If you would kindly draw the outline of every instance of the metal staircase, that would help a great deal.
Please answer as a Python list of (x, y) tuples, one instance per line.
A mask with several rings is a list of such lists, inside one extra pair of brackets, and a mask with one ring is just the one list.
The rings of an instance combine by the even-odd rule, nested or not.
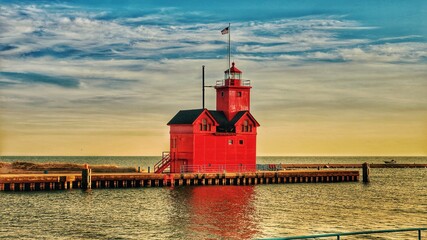
[(161, 173), (165, 171), (166, 169), (170, 167), (171, 162), (170, 153), (168, 152), (162, 152), (162, 158), (159, 162), (154, 165), (154, 172), (157, 173)]

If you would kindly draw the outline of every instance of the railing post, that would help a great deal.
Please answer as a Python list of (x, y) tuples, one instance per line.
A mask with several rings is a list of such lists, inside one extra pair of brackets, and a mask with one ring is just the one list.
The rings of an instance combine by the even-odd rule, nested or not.
[(421, 229), (418, 229), (418, 240), (419, 240), (423, 239), (421, 237)]
[(337, 240), (340, 240), (340, 235), (337, 235)]

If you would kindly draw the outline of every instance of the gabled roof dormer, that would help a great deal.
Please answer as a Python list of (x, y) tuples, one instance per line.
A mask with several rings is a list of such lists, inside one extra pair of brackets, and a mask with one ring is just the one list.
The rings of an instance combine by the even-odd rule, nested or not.
[(260, 126), (260, 125), (252, 115), (249, 111), (240, 111), (242, 112), (238, 112), (231, 122), (234, 125), (236, 133), (256, 133), (256, 128)]
[(208, 110), (205, 109), (196, 119), (193, 123), (194, 128), (194, 132), (205, 133), (211, 133), (216, 132), (216, 128), (219, 124), (218, 123)]

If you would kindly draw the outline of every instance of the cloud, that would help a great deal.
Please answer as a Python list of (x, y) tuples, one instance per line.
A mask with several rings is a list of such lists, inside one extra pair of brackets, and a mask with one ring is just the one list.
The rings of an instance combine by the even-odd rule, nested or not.
[(63, 87), (70, 88), (75, 88), (79, 87), (79, 81), (76, 79), (70, 77), (58, 76), (52, 76), (40, 74), (32, 73), (7, 72), (0, 72), (0, 80), (3, 79), (2, 81), (4, 82), (8, 82), (17, 83), (18, 80), (21, 83), (36, 83), (51, 84)]
[(348, 60), (363, 62), (418, 62), (423, 59), (427, 57), (427, 43), (414, 43), (388, 43), (380, 45), (370, 45), (363, 47), (352, 48), (336, 50), (337, 54), (341, 59)]
[[(50, 57), (62, 59), (80, 60), (84, 59), (105, 60), (109, 59), (120, 60), (133, 60), (146, 59), (150, 60), (173, 59), (218, 58), (226, 55), (226, 36), (221, 36), (219, 31), (224, 25), (196, 21), (204, 15), (198, 12), (185, 12), (180, 9), (165, 8), (126, 14), (116, 14), (108, 11), (94, 12), (73, 7), (58, 7), (54, 5), (42, 6), (7, 5), (2, 7), (0, 17), (6, 38), (0, 40), (0, 48), (6, 58), (38, 57)], [(406, 49), (407, 52), (394, 52), (392, 57), (384, 57), (384, 53), (374, 47), (385, 49), (392, 46), (390, 42), (416, 40), (416, 35), (376, 39), (370, 39), (363, 35), (356, 35), (360, 31), (374, 31), (378, 27), (362, 25), (359, 21), (345, 19), (347, 16), (333, 15), (314, 15), (295, 18), (263, 21), (237, 22), (232, 24), (233, 54), (254, 59), (266, 57), (282, 60), (293, 55), (307, 61), (346, 61), (370, 59), (377, 61), (392, 61), (404, 58), (411, 54), (412, 60), (417, 61), (425, 55), (416, 53), (416, 46)], [(349, 33), (357, 37), (348, 38)]]

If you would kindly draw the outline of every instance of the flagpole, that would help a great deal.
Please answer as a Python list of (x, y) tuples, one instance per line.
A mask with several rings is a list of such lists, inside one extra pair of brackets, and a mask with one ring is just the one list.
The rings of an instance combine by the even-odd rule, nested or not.
[(231, 66), (231, 61), (230, 63), (231, 59), (231, 25), (229, 22), (229, 28), (228, 26), (229, 32), (228, 30), (229, 35), (228, 52), (228, 64), (229, 76), (229, 80), (231, 76), (230, 74)]

